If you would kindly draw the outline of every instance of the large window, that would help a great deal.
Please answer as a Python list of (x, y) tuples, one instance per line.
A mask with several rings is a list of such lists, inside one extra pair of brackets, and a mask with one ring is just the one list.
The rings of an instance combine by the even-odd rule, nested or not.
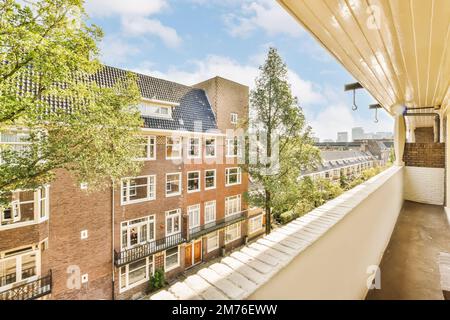
[(188, 158), (200, 158), (201, 156), (201, 139), (197, 137), (195, 138), (189, 138), (188, 141)]
[(159, 105), (149, 102), (145, 101), (141, 101), (138, 106), (139, 110), (140, 110), (142, 115), (145, 116), (156, 117), (167, 118), (171, 118), (172, 116), (172, 111), (170, 106), (163, 106)]
[(131, 177), (122, 179), (121, 184), (121, 193), (122, 195), (121, 200), (121, 204), (123, 205), (145, 201), (154, 200), (156, 197), (156, 176), (152, 175), (151, 176)]
[(176, 209), (176, 210), (167, 211), (166, 214), (166, 236), (168, 236), (179, 233), (181, 230), (181, 213), (180, 209)]
[(29, 151), (30, 149), (29, 134), (25, 132), (0, 132), (0, 163), (3, 163), (2, 156), (2, 152), (8, 150), (16, 152), (20, 155)]
[(210, 158), (215, 157), (216, 155), (216, 139), (214, 138), (209, 138), (205, 139), (205, 157)]
[(253, 217), (249, 219), (249, 234), (259, 231), (263, 229), (263, 216), (261, 213), (259, 216)]
[(198, 203), (197, 205), (193, 205), (188, 207), (189, 224), (189, 228), (191, 229), (200, 226), (200, 206)]
[(154, 215), (146, 217), (127, 221), (121, 223), (121, 232), (122, 236), (121, 241), (121, 245), (122, 249), (126, 249), (148, 242), (155, 240), (155, 219)]
[(216, 202), (215, 200), (213, 201), (205, 202), (204, 218), (204, 222), (205, 224), (214, 222), (216, 219)]
[(226, 156), (229, 157), (241, 157), (242, 152), (241, 148), (241, 144), (238, 137), (234, 137), (233, 139), (226, 139)]
[(176, 196), (181, 194), (181, 173), (170, 173), (166, 174), (166, 197)]
[(187, 173), (187, 191), (190, 192), (195, 192), (200, 191), (200, 171), (193, 171)]
[(40, 260), (39, 249), (31, 247), (27, 247), (22, 249), (0, 254), (0, 292), (14, 284), (21, 282), (21, 281), (32, 280), (36, 278), (38, 274), (38, 268), (40, 264)]
[(213, 189), (216, 188), (216, 170), (214, 169), (210, 170), (205, 170), (205, 190)]
[(182, 154), (182, 141), (181, 137), (166, 137), (166, 159), (180, 159)]
[(9, 228), (6, 226), (17, 225), (24, 223), (36, 223), (47, 219), (49, 214), (49, 185), (35, 190), (26, 190), (11, 192), (8, 197), (9, 201), (9, 205), (0, 206), (0, 228), (2, 227)]
[(165, 270), (166, 272), (176, 268), (180, 265), (179, 252), (179, 247), (176, 247), (165, 251)]
[(153, 275), (154, 271), (154, 265), (153, 256), (150, 256), (138, 261), (131, 263), (120, 268), (120, 292), (123, 292), (136, 286), (144, 283), (149, 280), (151, 275)]
[(225, 198), (225, 216), (228, 216), (241, 212), (241, 195), (234, 195), (236, 196), (232, 196)]
[(228, 243), (236, 240), (240, 238), (241, 236), (241, 224), (240, 222), (229, 226), (225, 228), (225, 243)]
[(140, 153), (137, 157), (137, 160), (155, 160), (156, 158), (156, 137), (154, 136), (143, 136), (138, 138), (141, 146)]
[(237, 167), (233, 168), (226, 168), (226, 186), (236, 185), (241, 183), (241, 168)]
[(219, 248), (219, 232), (217, 231), (209, 234), (208, 233), (207, 240), (207, 253), (209, 253)]

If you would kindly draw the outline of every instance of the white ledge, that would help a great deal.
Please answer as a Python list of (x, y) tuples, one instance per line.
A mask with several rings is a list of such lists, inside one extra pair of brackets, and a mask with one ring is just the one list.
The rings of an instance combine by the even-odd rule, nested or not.
[(152, 300), (169, 299), (244, 299), (250, 296), (260, 287), (267, 282), (301, 253), (308, 249), (309, 247), (349, 214), (349, 213), (399, 171), (403, 168), (394, 166), (350, 190), (299, 218), (275, 230), (270, 234), (250, 244), (222, 259), (220, 263), (213, 264), (198, 271), (195, 275), (189, 276), (186, 280), (175, 283), (167, 289), (148, 297)]

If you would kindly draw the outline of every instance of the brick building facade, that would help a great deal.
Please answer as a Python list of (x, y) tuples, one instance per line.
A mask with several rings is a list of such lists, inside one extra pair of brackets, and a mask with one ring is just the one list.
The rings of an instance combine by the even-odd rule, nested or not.
[[(163, 269), (166, 279), (172, 279), (188, 268), (223, 254), (244, 243), (249, 235), (257, 235), (264, 231), (261, 210), (248, 210), (244, 195), (248, 187), (248, 177), (239, 166), (242, 144), (234, 129), (248, 118), (248, 87), (217, 77), (191, 87), (138, 74), (138, 84), (141, 90), (142, 100), (139, 106), (144, 122), (142, 133), (143, 153), (137, 161), (144, 161), (139, 177), (125, 177), (106, 191), (91, 192), (88, 185), (76, 185), (67, 172), (59, 170), (53, 183), (36, 190), (16, 192), (11, 195), (11, 207), (1, 209), (0, 240), (0, 299), (20, 298), (18, 287), (26, 290), (31, 296), (55, 299), (127, 299), (139, 297), (147, 290), (151, 275), (158, 269)], [(126, 74), (124, 70), (106, 67), (97, 76), (96, 81), (110, 85)]]

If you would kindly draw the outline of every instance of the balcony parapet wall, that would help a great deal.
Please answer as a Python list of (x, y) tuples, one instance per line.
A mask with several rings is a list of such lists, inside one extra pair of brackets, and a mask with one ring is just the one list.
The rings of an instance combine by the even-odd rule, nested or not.
[(369, 278), (379, 263), (388, 244), (403, 203), (403, 167), (394, 166), (318, 208), (280, 228), (222, 259), (220, 263), (216, 263), (202, 269), (182, 282), (177, 282), (167, 289), (154, 294), (150, 299), (306, 299), (362, 299), (367, 295)]

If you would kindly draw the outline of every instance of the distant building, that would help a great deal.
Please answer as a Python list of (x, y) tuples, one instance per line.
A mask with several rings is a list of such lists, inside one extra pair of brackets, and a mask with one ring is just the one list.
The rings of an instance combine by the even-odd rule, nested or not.
[(322, 163), (312, 170), (304, 171), (302, 173), (302, 177), (310, 177), (314, 180), (320, 178), (324, 178), (333, 181), (339, 181), (341, 177), (352, 178), (360, 175), (363, 170), (373, 167), (377, 165), (376, 157), (373, 156), (370, 151), (348, 150), (321, 150), (320, 153)]
[(355, 127), (353, 128), (352, 129), (352, 140), (354, 141), (358, 140), (365, 139), (365, 133), (363, 128), (361, 127)]
[(336, 142), (348, 142), (348, 132), (338, 132), (337, 134), (337, 138)]
[(369, 151), (375, 158), (378, 165), (382, 166), (386, 164), (389, 160), (390, 153), (393, 146), (393, 139), (362, 139), (357, 141), (349, 142), (324, 142), (314, 144), (321, 150), (330, 151)]
[(320, 141), (321, 140), (317, 137), (312, 137), (313, 142), (315, 143), (319, 143)]
[(324, 139), (323, 142), (326, 143), (331, 143), (335, 141), (332, 139)]

